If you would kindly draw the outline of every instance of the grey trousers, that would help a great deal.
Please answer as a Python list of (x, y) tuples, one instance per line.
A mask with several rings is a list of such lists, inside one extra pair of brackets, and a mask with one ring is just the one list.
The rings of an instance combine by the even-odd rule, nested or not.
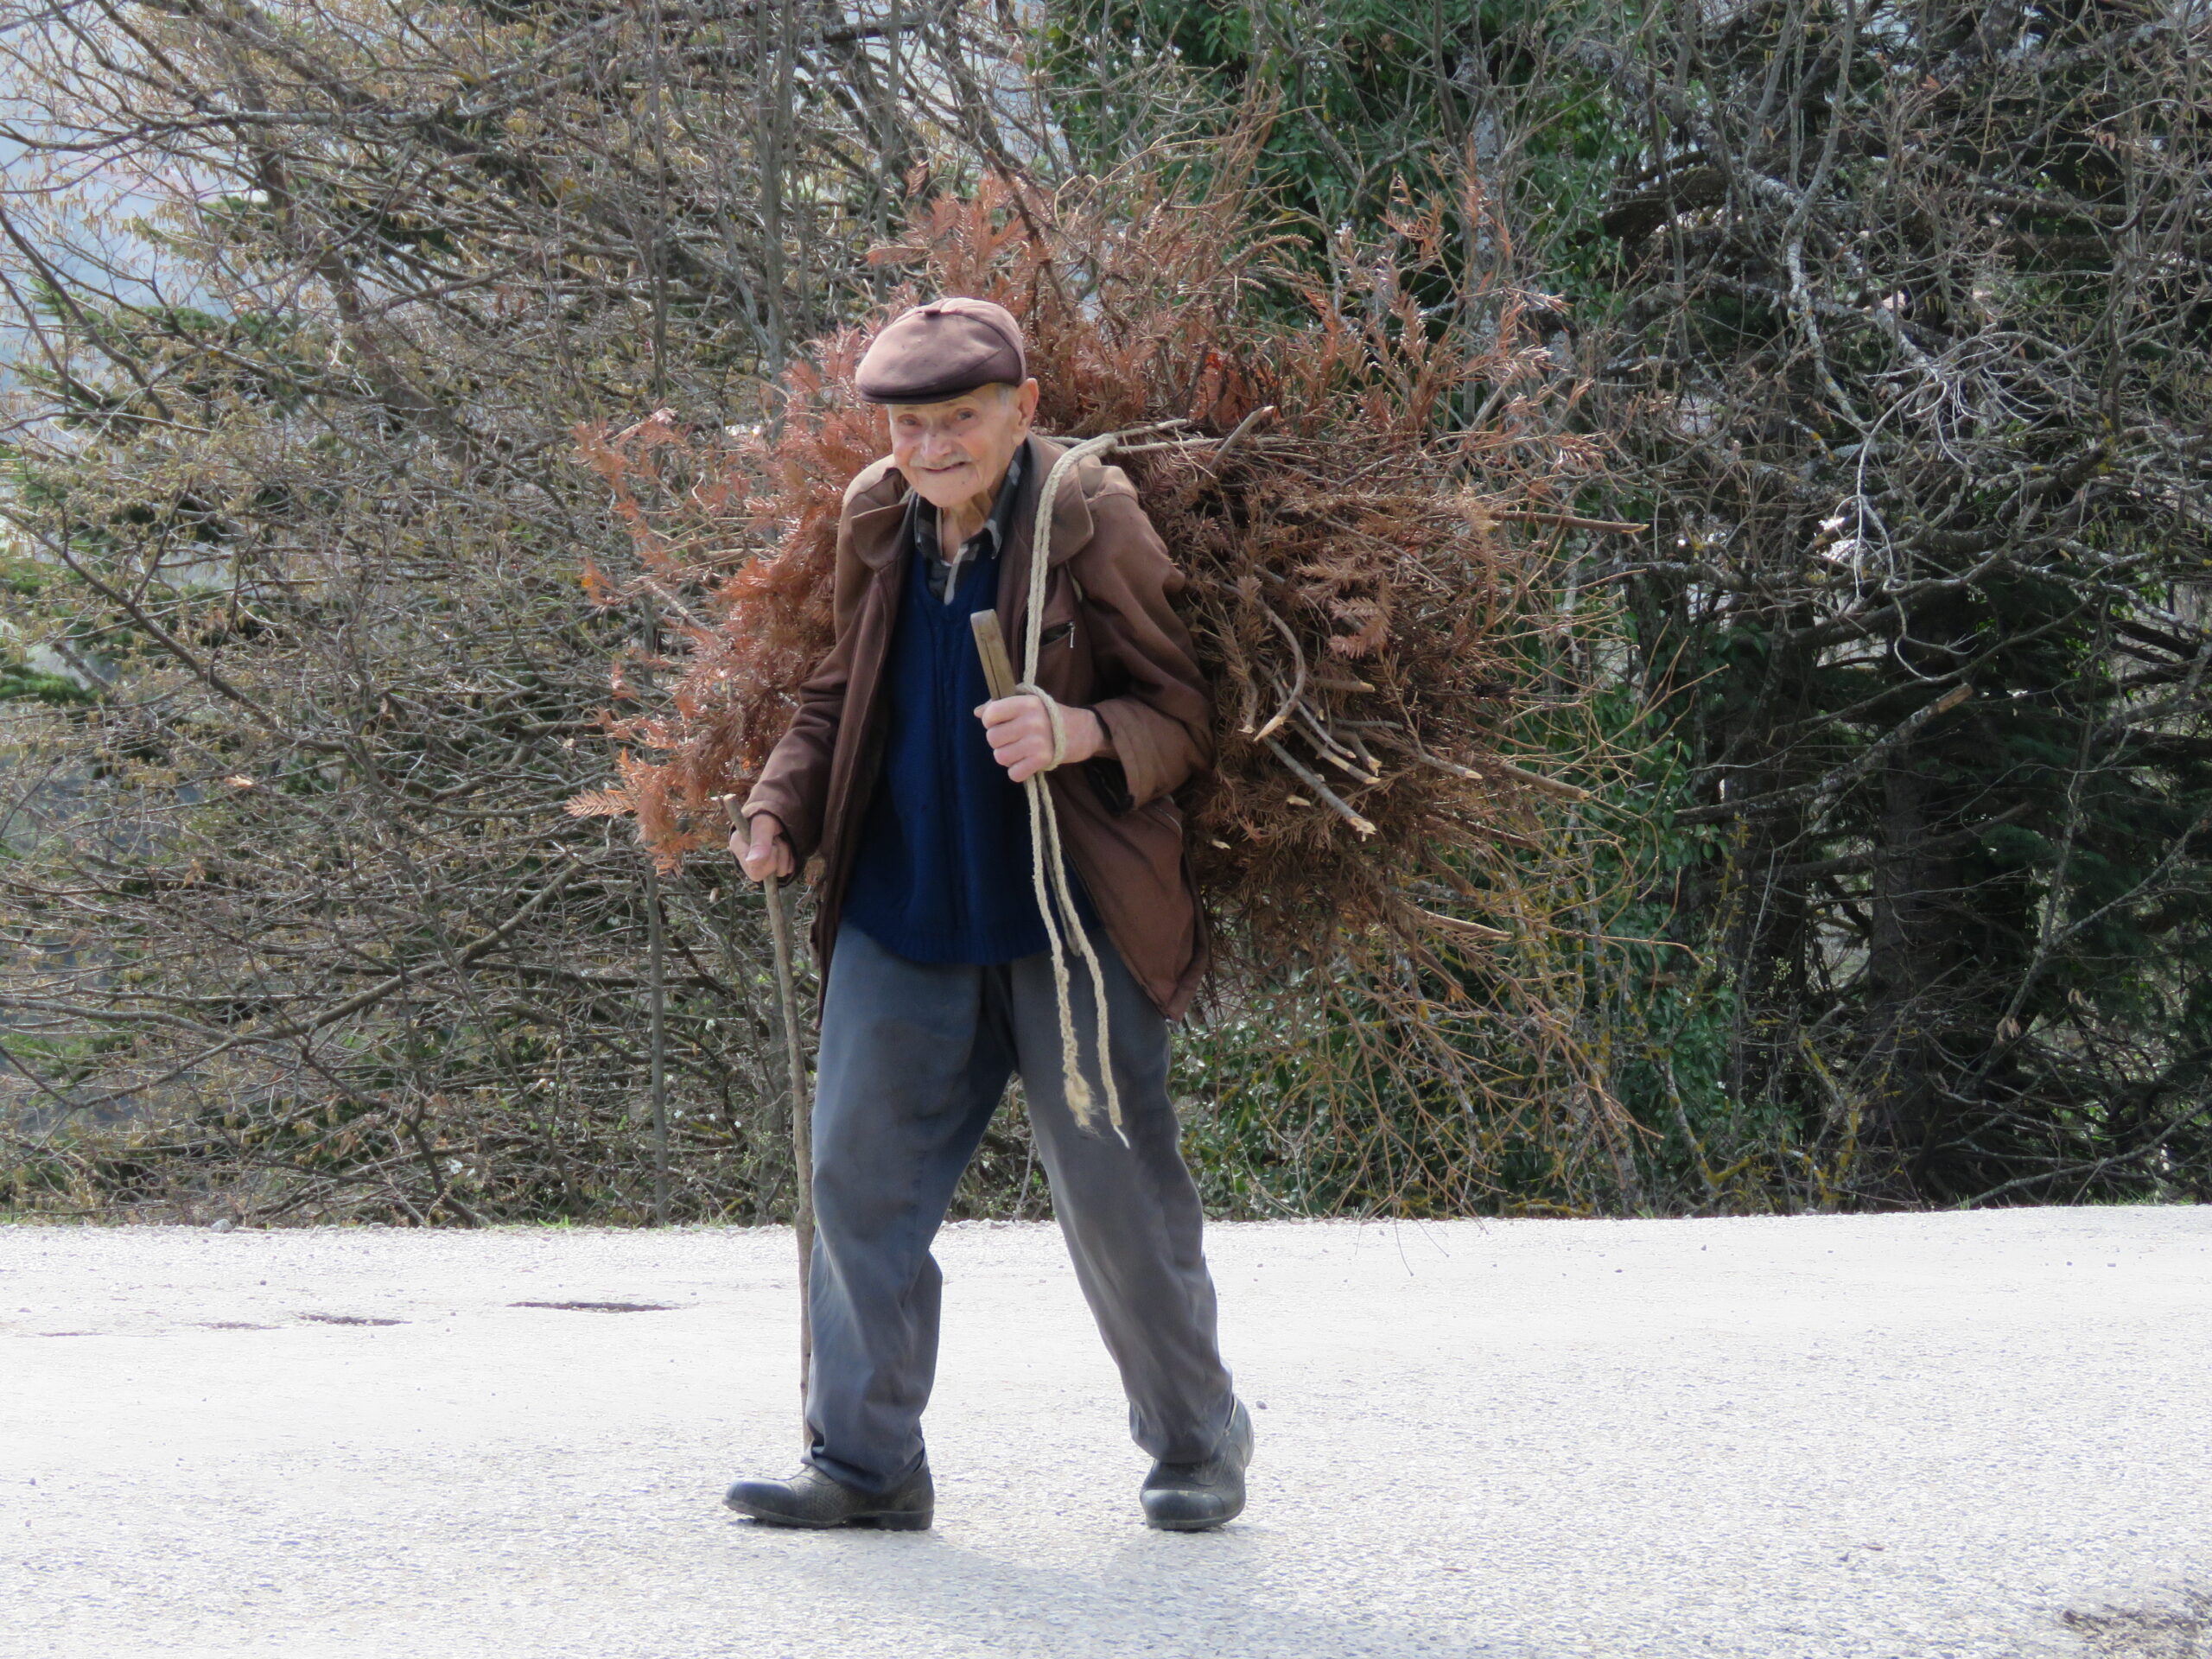
[[(1230, 1417), (1231, 1382), (1217, 1351), (1215, 1294), (1202, 1250), (1200, 1201), (1179, 1149), (1179, 1128), (1166, 1090), (1168, 1029), (1100, 932), (1092, 932), (1105, 974), (1113, 1058), (1128, 1146), (1103, 1125), (1096, 1135), (1078, 1130), (1065, 1102), (1050, 957), (1043, 954), (998, 966), (917, 964), (895, 956), (850, 925), (838, 933), (823, 1006), (814, 1116), (816, 1236), (810, 1280), (814, 1349), (808, 1387), (809, 1461), (843, 1484), (877, 1495), (905, 1480), (925, 1458), (919, 1422), (935, 1378), (942, 1277), (929, 1249), (956, 1188), (1014, 1072), (1023, 1077), (1033, 1134), (1080, 1287), (1124, 1382), (1134, 1439), (1157, 1459), (1191, 1462), (1212, 1455)], [(1071, 950), (1077, 1024), (1095, 1090), (1096, 1052), (1084, 963)]]

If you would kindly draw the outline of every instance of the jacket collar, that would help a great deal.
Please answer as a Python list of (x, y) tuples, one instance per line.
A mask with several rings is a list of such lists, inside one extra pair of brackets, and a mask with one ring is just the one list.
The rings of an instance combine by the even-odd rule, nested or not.
[[(902, 474), (887, 463), (882, 478), (861, 494), (879, 503), (855, 511), (849, 521), (855, 554), (863, 564), (880, 570), (895, 562), (902, 549), (911, 487)], [(1046, 475), (1068, 446), (1035, 435), (1029, 437), (1002, 561), (1021, 570), (1023, 588), (1033, 538), (1036, 506)], [(1054, 506), (1050, 564), (1056, 567), (1086, 546), (1093, 533), (1093, 519), (1078, 479), (1065, 479)]]

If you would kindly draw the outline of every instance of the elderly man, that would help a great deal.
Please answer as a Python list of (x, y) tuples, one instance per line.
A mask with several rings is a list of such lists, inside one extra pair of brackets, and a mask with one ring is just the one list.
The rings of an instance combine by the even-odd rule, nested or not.
[[(791, 1480), (740, 1480), (727, 1502), (762, 1523), (925, 1529), (934, 1497), (919, 1423), (934, 1381), (941, 1281), (929, 1244), (1011, 1075), (1018, 1071), (1077, 1280), (1124, 1382), (1134, 1439), (1157, 1459), (1139, 1495), (1150, 1525), (1184, 1531), (1215, 1527), (1241, 1512), (1252, 1427), (1217, 1351), (1215, 1294), (1201, 1247), (1202, 1213), (1166, 1090), (1169, 1020), (1181, 1016), (1205, 967), (1205, 938), (1173, 795), (1211, 763), (1210, 702), (1171, 602), (1183, 583), (1122, 472), (1080, 461), (1056, 496), (1045, 591), (1028, 591), (1039, 487), (1064, 448), (1031, 434), (1039, 392), (1012, 314), (988, 302), (950, 297), (907, 311), (880, 331), (857, 372), (861, 395), (887, 408), (891, 451), (848, 486), (838, 536), (833, 649), (801, 692), (798, 711), (743, 808), (747, 827), (730, 841), (748, 876), (789, 875), (816, 852), (823, 861), (814, 944), (824, 976), (814, 1132), (816, 1216), (805, 1465)], [(1099, 959), (1122, 1132), (1081, 1124), (1067, 1103), (1052, 956), (1033, 886), (1023, 779), (1047, 772), (1084, 926)], [(1043, 607), (1037, 686), (1061, 707), (1060, 764), (1046, 709), (1029, 694), (990, 700), (969, 618), (991, 607), (1014, 639), (1032, 605)], [(1079, 956), (1072, 1003), (1085, 1066), (1098, 1064), (1093, 992)]]

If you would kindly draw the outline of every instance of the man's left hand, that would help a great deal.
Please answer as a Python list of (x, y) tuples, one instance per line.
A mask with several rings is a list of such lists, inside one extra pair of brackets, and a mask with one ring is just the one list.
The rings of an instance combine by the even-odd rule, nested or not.
[[(983, 723), (996, 760), (1007, 769), (1010, 780), (1018, 784), (1050, 767), (1052, 745), (1051, 725), (1043, 703), (1034, 696), (1026, 694), (985, 702), (975, 711)], [(1061, 705), (1060, 712), (1065, 733), (1065, 765), (1113, 754), (1110, 734), (1095, 713), (1087, 709)]]

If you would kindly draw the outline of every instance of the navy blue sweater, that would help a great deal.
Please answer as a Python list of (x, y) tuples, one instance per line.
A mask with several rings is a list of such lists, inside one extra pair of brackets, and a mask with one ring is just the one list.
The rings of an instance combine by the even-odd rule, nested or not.
[(926, 572), (927, 552), (909, 534), (901, 603), (880, 694), (887, 702), (885, 757), (857, 849), (843, 914), (885, 949), (909, 961), (929, 963), (1000, 963), (1044, 950), (1048, 943), (1033, 893), (1027, 808), (1021, 788), (1007, 779), (973, 710), (989, 698), (969, 618), (994, 603), (998, 586), (997, 537), (988, 556), (966, 559), (950, 603), (932, 595)]

